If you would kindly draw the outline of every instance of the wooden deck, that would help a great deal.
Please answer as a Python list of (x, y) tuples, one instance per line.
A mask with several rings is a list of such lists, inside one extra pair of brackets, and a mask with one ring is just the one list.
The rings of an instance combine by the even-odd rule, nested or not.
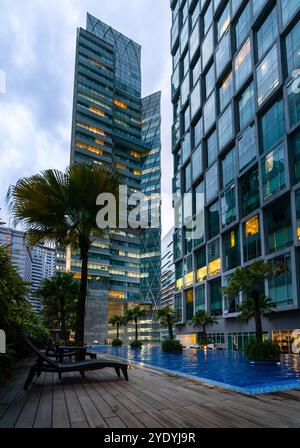
[(23, 384), (28, 371), (26, 365), (17, 369), (12, 382), (4, 386), (0, 386), (0, 428), (157, 428), (234, 428), (243, 427), (247, 428), (262, 427), (300, 427), (300, 391), (295, 391), (250, 397), (164, 374), (154, 370), (137, 367), (131, 367), (129, 371), (129, 383), (119, 378), (109, 369), (96, 372), (88, 372), (86, 378), (82, 379), (76, 374), (65, 374), (61, 384), (53, 374), (44, 374), (32, 384), (28, 392), (23, 391)]

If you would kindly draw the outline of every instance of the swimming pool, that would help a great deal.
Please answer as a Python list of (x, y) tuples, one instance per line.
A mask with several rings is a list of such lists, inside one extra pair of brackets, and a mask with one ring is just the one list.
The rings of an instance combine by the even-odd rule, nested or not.
[(99, 353), (114, 356), (128, 361), (145, 365), (167, 372), (202, 381), (208, 384), (222, 387), (231, 390), (244, 393), (250, 395), (269, 393), (277, 391), (293, 389), (300, 389), (300, 357), (296, 355), (282, 355), (280, 364), (266, 364), (250, 363), (242, 352), (201, 350), (192, 349), (184, 350), (182, 354), (168, 354), (163, 352), (159, 346), (144, 345), (142, 350), (132, 350), (127, 347), (97, 346), (92, 348)]

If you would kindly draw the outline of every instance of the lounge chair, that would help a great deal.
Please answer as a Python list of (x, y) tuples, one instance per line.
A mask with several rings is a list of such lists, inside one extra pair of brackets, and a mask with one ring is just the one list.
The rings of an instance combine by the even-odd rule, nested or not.
[(95, 353), (88, 351), (88, 347), (63, 346), (59, 346), (52, 343), (48, 342), (46, 348), (46, 355), (50, 358), (54, 358), (61, 363), (63, 362), (65, 358), (69, 358), (70, 362), (72, 359), (72, 357), (76, 357), (78, 355), (80, 360), (82, 360), (89, 356), (91, 360), (95, 360), (97, 357)]
[(121, 370), (127, 382), (128, 380), (128, 364), (121, 362), (109, 360), (87, 360), (62, 364), (50, 358), (40, 350), (25, 337), (25, 342), (32, 352), (36, 354), (38, 358), (34, 365), (30, 369), (27, 379), (24, 385), (24, 389), (27, 390), (35, 375), (40, 376), (42, 372), (57, 373), (60, 381), (63, 373), (70, 372), (80, 372), (83, 378), (87, 370), (97, 370), (105, 368), (114, 368), (119, 378)]

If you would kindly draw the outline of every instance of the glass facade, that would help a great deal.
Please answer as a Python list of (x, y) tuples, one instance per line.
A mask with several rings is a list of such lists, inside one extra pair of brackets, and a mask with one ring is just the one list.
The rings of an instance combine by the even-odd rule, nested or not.
[[(178, 263), (192, 253), (194, 282), (182, 290), (182, 303), (184, 308), (186, 290), (193, 289), (194, 310), (205, 309), (219, 318), (235, 318), (242, 296), (224, 299), (221, 289), (237, 267), (246, 265), (260, 258), (271, 260), (286, 257), (287, 272), (272, 285), (266, 286), (266, 291), (282, 308), (297, 304), (296, 290), (299, 297), (300, 244), (300, 104), (299, 73), (294, 71), (300, 68), (300, 1), (270, 0), (192, 0), (188, 1), (190, 18), (184, 23), (179, 19), (178, 38), (171, 43), (173, 60), (173, 80), (177, 79), (176, 64), (184, 63), (186, 52), (182, 47), (180, 35), (186, 32), (186, 23), (189, 23), (188, 39), (193, 56), (186, 74), (181, 68), (177, 90), (171, 95), (175, 111), (180, 103), (179, 115), (183, 116), (189, 107), (191, 112), (191, 130), (181, 125), (179, 139), (173, 146), (176, 168), (175, 179), (179, 173), (194, 193), (193, 214), (201, 216), (198, 235), (193, 243), (184, 244), (179, 230), (175, 233), (187, 251), (182, 254), (175, 248)], [(227, 345), (241, 347), (252, 337), (252, 331), (229, 331), (230, 339), (224, 336)], [(171, 0), (172, 11), (181, 10), (187, 2)], [(176, 152), (186, 145), (181, 162)], [(177, 130), (178, 114), (174, 112), (174, 126)], [(174, 12), (173, 22), (175, 27), (178, 14)], [(198, 129), (195, 139), (193, 129), (197, 123)], [(189, 88), (189, 94), (182, 87), (183, 82)], [(191, 182), (187, 181), (191, 165)], [(212, 329), (213, 335), (218, 331), (217, 327)], [(186, 137), (192, 142), (187, 146)], [(198, 188), (201, 195), (196, 196)]]

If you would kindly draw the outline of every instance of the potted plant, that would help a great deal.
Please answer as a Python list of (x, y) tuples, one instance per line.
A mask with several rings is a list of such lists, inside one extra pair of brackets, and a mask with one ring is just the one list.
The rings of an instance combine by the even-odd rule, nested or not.
[(139, 306), (135, 306), (135, 307), (127, 311), (125, 318), (126, 323), (130, 322), (134, 322), (135, 326), (135, 340), (130, 343), (131, 350), (132, 349), (141, 349), (143, 344), (142, 341), (138, 341), (138, 321), (146, 316), (146, 311), (144, 310)]
[(183, 348), (180, 342), (174, 339), (173, 326), (177, 321), (176, 314), (175, 310), (170, 306), (162, 308), (157, 311), (157, 317), (159, 318), (161, 325), (168, 328), (168, 339), (162, 342), (162, 351), (170, 353), (178, 353), (182, 352)]
[(259, 362), (264, 363), (278, 363), (280, 360), (280, 347), (276, 344), (269, 340), (261, 341), (253, 340), (246, 346), (245, 351), (247, 357), (249, 361)]

